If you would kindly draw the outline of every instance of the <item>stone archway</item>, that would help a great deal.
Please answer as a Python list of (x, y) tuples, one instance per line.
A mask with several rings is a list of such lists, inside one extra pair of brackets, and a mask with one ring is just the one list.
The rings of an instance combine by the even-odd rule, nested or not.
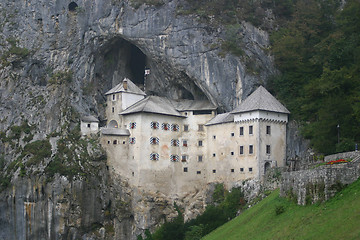
[(116, 120), (111, 120), (108, 125), (109, 128), (118, 128), (118, 124)]
[(266, 174), (269, 170), (271, 166), (270, 162), (266, 162), (264, 165), (264, 174)]

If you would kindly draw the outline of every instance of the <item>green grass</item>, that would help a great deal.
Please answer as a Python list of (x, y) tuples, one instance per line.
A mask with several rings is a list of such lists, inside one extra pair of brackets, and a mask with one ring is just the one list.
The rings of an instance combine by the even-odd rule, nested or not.
[[(234, 239), (303, 239), (360, 239), (360, 180), (357, 181), (340, 192), (333, 198), (325, 203), (306, 206), (299, 206), (288, 200), (279, 197), (279, 190), (275, 191), (265, 199), (236, 218), (220, 227), (203, 238), (206, 240), (225, 239), (229, 240)], [(284, 211), (277, 214), (278, 206), (282, 206)]]

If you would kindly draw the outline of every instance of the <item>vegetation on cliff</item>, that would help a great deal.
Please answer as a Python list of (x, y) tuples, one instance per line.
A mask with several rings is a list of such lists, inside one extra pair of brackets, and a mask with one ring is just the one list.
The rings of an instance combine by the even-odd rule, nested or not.
[(298, 0), (295, 4), (293, 12), (287, 22), (277, 31), (272, 33), (272, 47), (277, 66), (281, 70), (282, 74), (274, 78), (271, 84), (272, 89), (286, 105), (292, 113), (293, 118), (304, 122), (303, 135), (310, 140), (315, 149), (326, 154), (350, 150), (354, 150), (355, 142), (359, 142), (360, 138), (360, 67), (360, 24), (360, 1), (348, 0), (341, 11), (339, 1)]
[(253, 207), (245, 211), (238, 217), (220, 227), (205, 237), (204, 240), (227, 239), (323, 239), (358, 239), (360, 236), (360, 230), (358, 226), (360, 223), (359, 211), (360, 207), (360, 179), (355, 182), (341, 191), (333, 198), (325, 203), (303, 206), (299, 206), (292, 201), (284, 198), (279, 197), (279, 191), (277, 190)]

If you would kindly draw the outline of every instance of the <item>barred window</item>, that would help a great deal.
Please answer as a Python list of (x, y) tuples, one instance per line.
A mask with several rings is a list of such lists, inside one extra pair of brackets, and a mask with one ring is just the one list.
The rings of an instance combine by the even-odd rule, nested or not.
[(130, 130), (131, 129), (135, 129), (136, 127), (136, 122), (130, 122), (129, 125)]
[(171, 146), (173, 146), (178, 147), (179, 145), (179, 140), (175, 139), (172, 139), (171, 142)]
[(159, 138), (157, 137), (151, 137), (150, 140), (150, 144), (154, 145), (158, 145), (159, 143)]
[(159, 154), (157, 153), (151, 153), (150, 156), (150, 160), (154, 160), (155, 161), (159, 160)]
[(131, 144), (135, 144), (136, 140), (135, 137), (131, 137), (133, 138), (129, 138), (129, 143)]
[(151, 122), (150, 124), (152, 129), (159, 129), (159, 123), (157, 122)]
[(171, 130), (174, 131), (179, 131), (179, 125), (177, 124), (172, 124), (171, 126)]
[(178, 162), (179, 160), (179, 156), (177, 155), (170, 155), (170, 158), (171, 162)]
[(168, 123), (162, 123), (162, 129), (166, 131), (169, 130), (170, 126)]
[(266, 126), (266, 134), (269, 135), (271, 134), (271, 126)]

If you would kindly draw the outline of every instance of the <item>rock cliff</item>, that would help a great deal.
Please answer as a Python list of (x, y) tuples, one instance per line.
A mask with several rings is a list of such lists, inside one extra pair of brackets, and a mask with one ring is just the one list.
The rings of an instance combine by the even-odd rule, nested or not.
[[(45, 0), (1, 1), (0, 6), (0, 160), (1, 173), (0, 182), (0, 239), (71, 239), (75, 238), (94, 239), (133, 239), (146, 228), (152, 229), (166, 217), (170, 218), (176, 213), (165, 196), (150, 195), (129, 187), (110, 171), (101, 155), (96, 155), (88, 143), (81, 142), (76, 136), (80, 116), (90, 114), (104, 118), (104, 92), (126, 77), (143, 86), (147, 93), (175, 98), (208, 99), (219, 106), (220, 110), (230, 110), (252, 91), (256, 85), (263, 84), (275, 71), (272, 58), (268, 53), (269, 41), (267, 33), (244, 21), (236, 30), (241, 39), (244, 54), (238, 57), (221, 52), (220, 44), (225, 34), (224, 27), (204, 23), (195, 15), (182, 15), (178, 12), (180, 0), (171, 0), (157, 4), (142, 4), (138, 1), (104, 0), (83, 0), (75, 1)], [(189, 218), (206, 204), (206, 190), (200, 193), (178, 201), (186, 207)], [(144, 79), (144, 68), (149, 68), (151, 73)]]

